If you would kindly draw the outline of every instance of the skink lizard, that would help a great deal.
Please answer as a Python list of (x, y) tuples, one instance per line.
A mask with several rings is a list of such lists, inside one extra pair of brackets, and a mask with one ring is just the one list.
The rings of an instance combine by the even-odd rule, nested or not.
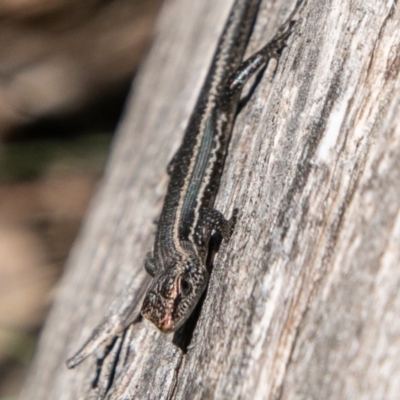
[[(156, 325), (159, 330), (166, 333), (175, 331), (187, 320), (206, 288), (209, 278), (206, 262), (212, 232), (218, 232), (224, 240), (228, 241), (233, 231), (237, 215), (236, 208), (228, 221), (214, 206), (214, 201), (218, 188), (241, 91), (245, 83), (252, 76), (272, 58), (277, 58), (282, 50), (294, 24), (292, 19), (303, 0), (298, 0), (294, 9), (287, 21), (280, 28), (275, 36), (267, 45), (242, 63), (243, 56), (259, 6), (260, 0), (235, 0), (220, 40), (205, 82), (185, 133), (182, 144), (169, 166), (170, 181), (158, 225), (153, 252), (148, 254), (145, 263), (146, 270), (153, 278), (145, 296), (141, 311), (142, 315)], [(91, 338), (76, 355), (67, 361), (67, 365), (71, 368), (78, 364), (100, 344), (106, 342), (116, 329), (110, 322), (106, 320), (93, 334)], [(119, 319), (114, 315), (114, 321)]]

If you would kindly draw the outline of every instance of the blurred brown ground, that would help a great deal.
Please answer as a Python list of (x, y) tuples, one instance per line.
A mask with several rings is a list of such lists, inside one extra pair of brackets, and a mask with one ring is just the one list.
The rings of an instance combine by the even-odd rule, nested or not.
[(75, 237), (106, 160), (110, 142), (135, 70), (150, 43), (155, 18), (162, 0), (90, 0), (85, 2), (74, 0), (0, 0), (0, 400), (16, 398), (34, 350), (36, 339), (52, 300), (53, 290)]

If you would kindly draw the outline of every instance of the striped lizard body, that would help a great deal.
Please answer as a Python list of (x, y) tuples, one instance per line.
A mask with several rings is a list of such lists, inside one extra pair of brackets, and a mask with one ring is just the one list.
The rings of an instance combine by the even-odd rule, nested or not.
[(153, 278), (142, 306), (142, 315), (151, 321), (162, 331), (167, 333), (174, 331), (182, 325), (191, 313), (205, 289), (209, 278), (206, 262), (211, 234), (214, 231), (222, 235), (224, 240), (229, 240), (236, 221), (237, 209), (234, 210), (232, 217), (228, 220), (218, 211), (213, 208), (214, 200), (217, 192), (242, 87), (253, 74), (273, 57), (277, 57), (284, 46), (293, 24), (291, 19), (281, 27), (277, 35), (263, 48), (243, 63), (242, 59), (259, 4), (259, 0), (236, 0), (234, 4), (219, 43), (210, 69), (185, 133), (182, 144), (172, 161), (169, 168), (171, 177), (158, 225), (153, 254), (148, 254), (145, 264), (146, 269)]

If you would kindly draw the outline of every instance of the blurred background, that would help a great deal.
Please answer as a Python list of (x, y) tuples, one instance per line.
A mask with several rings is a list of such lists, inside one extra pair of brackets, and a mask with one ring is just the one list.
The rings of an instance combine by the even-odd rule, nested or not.
[(155, 19), (162, 0), (9, 0), (0, 0), (0, 400), (16, 399), (28, 368), (37, 338), (52, 300), (54, 286), (61, 274), (63, 266), (97, 183), (101, 177), (115, 129), (121, 114), (135, 71), (150, 46)]

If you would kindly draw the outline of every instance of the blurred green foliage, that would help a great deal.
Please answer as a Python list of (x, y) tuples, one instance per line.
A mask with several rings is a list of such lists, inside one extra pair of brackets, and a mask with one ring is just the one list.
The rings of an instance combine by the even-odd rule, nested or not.
[(112, 138), (110, 133), (98, 134), (82, 135), (66, 139), (48, 138), (39, 139), (32, 141), (27, 140), (0, 144), (0, 183), (26, 180), (30, 180), (45, 175), (78, 173), (83, 171), (88, 172), (97, 173), (101, 171), (105, 163), (108, 154), (110, 143)]

